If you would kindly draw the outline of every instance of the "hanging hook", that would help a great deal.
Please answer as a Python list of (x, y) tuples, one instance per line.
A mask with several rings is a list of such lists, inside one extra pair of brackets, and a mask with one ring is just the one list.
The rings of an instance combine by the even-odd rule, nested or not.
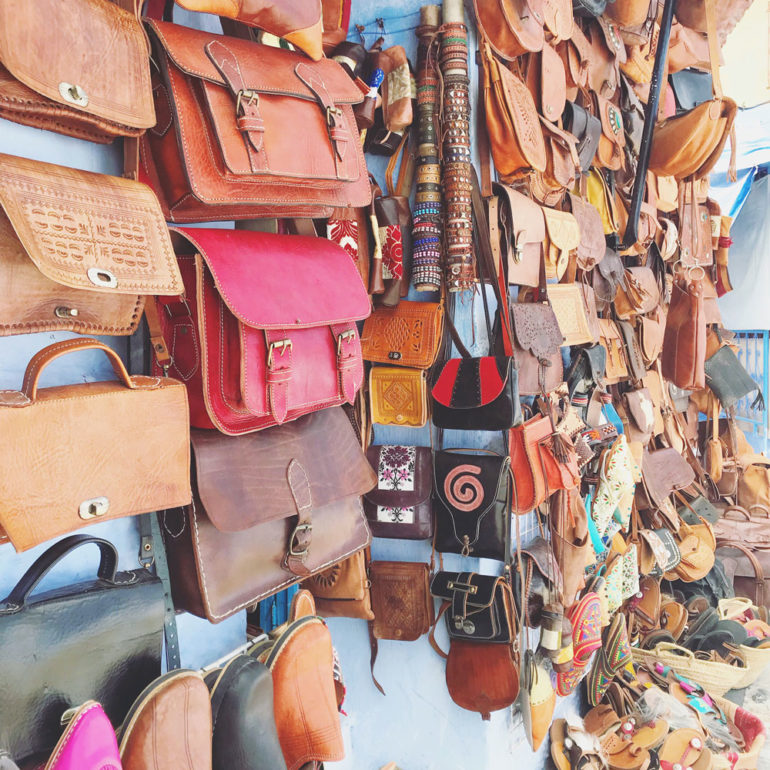
[(355, 27), (359, 35), (360, 41), (365, 48), (366, 44), (364, 33), (365, 29), (365, 25), (360, 24), (356, 24)]

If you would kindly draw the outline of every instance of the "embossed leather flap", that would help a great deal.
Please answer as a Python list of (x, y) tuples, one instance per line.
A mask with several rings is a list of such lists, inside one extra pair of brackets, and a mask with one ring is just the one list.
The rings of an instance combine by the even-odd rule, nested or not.
[(568, 252), (578, 248), (580, 244), (580, 230), (576, 218), (568, 212), (559, 211), (555, 209), (544, 207), (543, 211), (548, 238), (551, 244), (561, 251)]
[(389, 424), (413, 427), (422, 427), (426, 423), (428, 416), (426, 372), (406, 367), (372, 366), (369, 375), (369, 387), (372, 421), (379, 424)]
[(548, 290), (550, 301), (563, 337), (562, 346), (567, 346), (587, 344), (598, 341), (598, 327), (596, 337), (589, 321), (588, 314), (583, 294), (579, 285), (575, 283), (551, 284)]
[[(329, 408), (278, 427), (234, 438), (209, 430), (191, 430), (191, 436), (198, 495), (209, 519), (220, 532), (239, 532), (263, 523), (297, 516), (299, 507), (310, 506), (311, 511), (350, 496), (359, 496), (370, 490), (376, 482), (375, 475), (361, 450), (347, 418), (340, 408)], [(302, 471), (289, 473), (291, 463)]]
[(458, 573), (441, 571), (436, 573), (431, 580), (430, 589), (433, 596), (446, 601), (452, 601), (456, 593), (465, 593), (467, 597), (464, 601), (471, 613), (490, 608), (494, 600), (501, 578), (495, 576), (483, 575), (476, 573)]
[(163, 216), (155, 195), (146, 185), (126, 179), (87, 172), (0, 153), (0, 202), (27, 254), (44, 276), (57, 283), (74, 289), (132, 295), (179, 295), (184, 287)]
[(196, 248), (210, 270), (220, 296), (232, 313), (245, 325), (262, 329), (299, 329), (362, 320), (369, 315), (370, 306), (367, 294), (355, 265), (343, 249), (326, 239), (306, 236), (288, 236), (254, 231), (210, 229), (189, 229), (171, 228)]
[(441, 405), (455, 409), (474, 409), (490, 403), (500, 396), (509, 380), (512, 363), (512, 358), (488, 356), (479, 358), (456, 358), (448, 360), (444, 365), (432, 389), (431, 396)]
[(604, 259), (606, 247), (601, 216), (594, 206), (573, 193), (568, 193), (572, 212), (578, 223), (580, 234), (580, 242), (577, 248), (577, 266), (584, 271), (589, 271)]
[(557, 318), (552, 307), (541, 303), (515, 303), (511, 305), (512, 318), (516, 340), (523, 349), (531, 353), (538, 359), (543, 361), (547, 360), (559, 351), (562, 344), (562, 336)]
[(69, 0), (65, 3), (55, 0), (4, 0), (0, 5), (0, 62), (16, 78), (31, 89), (58, 104), (137, 129), (147, 129), (155, 124), (146, 38), (135, 15), (106, 0)]
[(438, 354), (443, 328), (444, 307), (442, 303), (402, 301), (395, 307), (378, 306), (364, 324), (361, 340), (363, 357), (368, 361), (425, 369), (433, 365)]
[(375, 446), (367, 448), (367, 459), (377, 475), (377, 485), (364, 495), (366, 500), (374, 505), (391, 508), (413, 507), (426, 501), (432, 493), (432, 453), (430, 448), (424, 447), (386, 445)]

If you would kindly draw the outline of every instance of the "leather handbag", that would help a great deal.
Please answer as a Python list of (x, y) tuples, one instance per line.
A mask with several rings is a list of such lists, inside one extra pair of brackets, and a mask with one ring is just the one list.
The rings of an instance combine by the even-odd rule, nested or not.
[(184, 763), (180, 770), (220, 770), (222, 763), (212, 764), (212, 711), (208, 690), (200, 672), (182, 669), (168, 672), (147, 686), (131, 707), (120, 732), (120, 758), (123, 770), (161, 770)]
[(602, 317), (599, 321), (600, 331), (600, 343), (605, 349), (607, 353), (607, 363), (605, 373), (605, 382), (610, 385), (629, 378), (629, 371), (622, 334), (616, 322)]
[(579, 269), (585, 272), (589, 272), (604, 259), (606, 248), (603, 227), (601, 216), (594, 206), (573, 193), (569, 193), (568, 197), (572, 214), (577, 221), (580, 234), (580, 241), (577, 247), (576, 263)]
[(684, 196), (680, 196), (679, 217), (679, 257), (682, 267), (686, 268), (698, 266), (703, 267), (710, 267), (714, 262), (711, 233), (711, 221), (708, 206), (683, 201)]
[(323, 58), (323, 12), (321, 0), (290, 0), (277, 3), (266, 0), (190, 0), (176, 0), (179, 5), (189, 10), (213, 14), (236, 20), (284, 39), (305, 53), (314, 61)]
[[(759, 608), (767, 606), (770, 601), (770, 548), (755, 549), (738, 541), (727, 541), (719, 540), (716, 552), (716, 563), (722, 565), (724, 579), (729, 589), (725, 596), (747, 597)], [(714, 576), (713, 571), (708, 577)]]
[(659, 175), (673, 175), (679, 180), (687, 178), (699, 179), (707, 176), (717, 163), (732, 128), (737, 112), (737, 106), (733, 99), (723, 96), (719, 68), (719, 52), (715, 20), (716, 3), (712, 0), (705, 0), (705, 8), (708, 30), (709, 56), (714, 96), (686, 113), (669, 118), (656, 125), (652, 142), (649, 165), (650, 170)]
[(474, 10), (479, 30), (487, 44), (503, 59), (511, 60), (529, 51), (538, 52), (542, 50), (545, 38), (543, 9), (541, 3), (531, 3), (527, 0), (474, 0)]
[(677, 114), (688, 111), (711, 99), (713, 95), (713, 85), (710, 73), (693, 68), (688, 68), (672, 74), (669, 81), (674, 94), (676, 104)]
[(435, 363), (441, 344), (444, 320), (444, 302), (400, 301), (396, 307), (378, 306), (365, 321), (361, 338), (362, 354), (365, 361), (422, 369), (428, 369)]
[(286, 764), (278, 737), (274, 709), (274, 691), (272, 674), (264, 664), (247, 654), (235, 655), (223, 668), (206, 673), (206, 680), (210, 693), (210, 709), (214, 732), (209, 732), (211, 747), (208, 754), (213, 757), (212, 770), (229, 770), (237, 767), (246, 770), (286, 770)]
[(364, 495), (364, 510), (373, 536), (379, 537), (422, 540), (431, 538), (433, 534), (433, 516), (431, 499), (433, 466), (431, 449), (427, 447), (385, 445), (368, 447), (367, 458), (377, 476), (377, 485)]
[(434, 605), (430, 591), (430, 566), (424, 563), (383, 561), (374, 561), (370, 563), (369, 573), (371, 584), (372, 607), (374, 614), (372, 632), (375, 639), (406, 641), (415, 641), (429, 631), (434, 622)]
[(369, 205), (371, 190), (353, 113), (353, 105), (363, 100), (364, 93), (335, 60), (310, 61), (300, 53), (154, 20), (146, 23), (159, 73), (153, 76), (153, 92), (159, 117), (156, 127), (141, 140), (142, 167), (170, 222), (192, 222), (267, 217), (329, 217), (336, 207)]
[(511, 304), (514, 358), (518, 368), (520, 395), (537, 395), (552, 391), (563, 381), (563, 366), (560, 349), (563, 341), (557, 318), (550, 304), (542, 303), (517, 303)]
[(592, 271), (591, 279), (597, 305), (597, 310), (606, 316), (610, 309), (619, 288), (625, 284), (625, 268), (621, 259), (617, 252), (607, 247), (604, 257), (599, 263), (596, 270)]
[(62, 721), (65, 729), (43, 770), (76, 770), (99, 767), (99, 770), (123, 770), (114, 729), (101, 705), (92, 699), (77, 708), (69, 711), (62, 715)]
[[(60, 718), (66, 710), (94, 699), (101, 703), (113, 724), (120, 724), (141, 690), (159, 675), (165, 606), (161, 581), (145, 569), (119, 573), (117, 548), (104, 539), (75, 534), (56, 543), (40, 555), (0, 605), (0, 638), (6, 654), (0, 666), (0, 745), (19, 761), (50, 753), (61, 736)], [(101, 555), (96, 579), (36, 596), (30, 596), (49, 571), (73, 551), (87, 544), (97, 545)], [(40, 666), (41, 651), (45, 651), (46, 665)]]
[(574, 23), (572, 7), (572, 0), (543, 0), (543, 15), (545, 28), (549, 31), (552, 37), (551, 43), (563, 40), (567, 40), (571, 37), (574, 27)]
[(683, 389), (699, 390), (705, 387), (706, 327), (702, 281), (691, 275), (687, 278), (675, 279), (666, 322), (662, 354), (662, 372), (664, 377)]
[(470, 454), (453, 450), (434, 451), (434, 502), (435, 524), (434, 545), (438, 552), (508, 561), (510, 545), (510, 459), (493, 454)]
[(321, 408), (353, 402), (363, 380), (363, 364), (356, 323), (370, 314), (370, 301), (353, 262), (341, 248), (324, 239), (241, 230), (201, 229), (174, 229), (173, 234), (187, 299), (157, 297), (158, 329), (150, 333), (165, 342), (166, 356), (156, 352), (157, 365), (185, 382), (190, 400), (192, 426), (238, 435), (280, 424)]
[(347, 617), (371, 621), (375, 617), (372, 610), (368, 569), (369, 556), (364, 548), (341, 561), (303, 581), (301, 586), (313, 594), (318, 615), (324, 617)]
[(577, 251), (581, 240), (579, 226), (576, 219), (571, 213), (550, 208), (544, 207), (543, 212), (545, 220), (546, 230), (545, 261), (546, 278), (561, 280), (569, 265), (572, 254)]
[(535, 171), (529, 179), (529, 189), (534, 199), (546, 206), (560, 206), (565, 193), (574, 187), (580, 172), (580, 162), (577, 152), (577, 141), (575, 137), (555, 124), (543, 119), (541, 123), (546, 147), (547, 164), (544, 172)]
[[(564, 109), (566, 98), (566, 75), (563, 62), (550, 43), (545, 43), (542, 52), (527, 57), (525, 77), (527, 86), (535, 102), (536, 108), (545, 119), (554, 123), (558, 120)], [(556, 15), (560, 16), (560, 9), (556, 9)], [(573, 22), (569, 11), (569, 24)], [(565, 0), (557, 0), (563, 3)]]
[(602, 132), (602, 126), (600, 120), (581, 106), (569, 100), (565, 106), (562, 118), (566, 130), (573, 134), (577, 140), (576, 150), (578, 155), (580, 167), (583, 174), (587, 174), (592, 164), (596, 154)]
[[(4, 470), (0, 483), (0, 523), (17, 551), (23, 551), (48, 540), (96, 522), (189, 504), (190, 498), (188, 405), (184, 389), (177, 380), (129, 375), (116, 352), (95, 339), (77, 338), (55, 343), (38, 352), (27, 366), (21, 390), (0, 391), (0, 432), (9, 439), (0, 447), (0, 461)], [(118, 381), (94, 382), (39, 389), (39, 378), (47, 365), (66, 354), (85, 350), (100, 350), (108, 356)], [(30, 496), (30, 474), (45, 457), (45, 473), (35, 481), (35, 494)]]
[[(544, 172), (547, 164), (546, 149), (534, 100), (525, 83), (514, 73), (495, 59), (487, 44), (480, 48), (483, 67), (483, 91), (487, 130), (494, 163), (502, 182), (510, 182), (536, 171)], [(490, 0), (476, 0), (483, 3)]]
[(0, 294), (5, 298), (0, 309), (0, 335), (66, 330), (84, 334), (132, 335), (141, 320), (146, 294), (180, 295), (184, 290), (163, 216), (152, 190), (137, 182), (0, 154), (0, 246), (4, 255), (0, 267)]
[(299, 618), (288, 625), (278, 638), (258, 645), (251, 653), (271, 671), (273, 680), (273, 704), (278, 737), (283, 753), (287, 770), (300, 770), (307, 762), (335, 762), (344, 758), (344, 749), (334, 681), (334, 656), (331, 634), (322, 619), (312, 615)]
[[(33, 5), (23, 0), (13, 0), (2, 4), (0, 11), (0, 117), (22, 124), (100, 143), (109, 143), (119, 136), (136, 138), (157, 123), (153, 106), (147, 43), (136, 11), (128, 11), (107, 0), (74, 0), (65, 6), (56, 0), (41, 0)], [(20, 41), (34, 41), (34, 47), (22, 45)]]
[[(507, 263), (507, 279), (510, 284), (533, 287), (538, 286), (541, 259), (546, 235), (544, 218), (542, 208), (529, 198), (507, 185), (496, 184), (492, 186), (496, 195), (493, 199), (498, 212), (498, 217), (495, 223), (490, 217), (490, 233), (493, 255), (496, 249), (501, 257), (495, 263), (502, 264), (503, 258)], [(499, 233), (499, 238), (494, 238), (495, 232)]]
[[(557, 319), (563, 339), (562, 346), (570, 346), (597, 343), (598, 337), (589, 318), (589, 312), (581, 286), (577, 283), (552, 284), (549, 288), (549, 300)], [(593, 321), (597, 322), (594, 306)]]
[(661, 354), (665, 330), (665, 314), (661, 306), (649, 316), (642, 316), (638, 317), (637, 333), (644, 362), (647, 367), (653, 366)]
[(448, 605), (445, 615), (447, 629), (450, 639), (501, 644), (512, 644), (515, 638), (516, 623), (513, 596), (510, 586), (504, 577), (489, 576), (471, 572), (451, 572), (439, 571), (431, 578), (430, 589), (432, 595)]
[(657, 278), (651, 268), (644, 266), (636, 266), (634, 267), (626, 268), (624, 285), (619, 287), (615, 295), (614, 304), (616, 314), (619, 319), (626, 320), (655, 311), (660, 304), (661, 296)]
[(758, 385), (748, 372), (730, 345), (722, 344), (714, 354), (707, 358), (704, 365), (705, 371), (706, 383), (725, 409), (733, 407), (742, 399), (754, 391), (758, 391), (757, 400), (764, 400)]
[(645, 451), (642, 458), (642, 484), (637, 486), (636, 501), (640, 509), (660, 510), (666, 501), (673, 492), (683, 489), (691, 485), (695, 479), (694, 471), (678, 451), (672, 448), (666, 448), (653, 451)]
[[(379, 186), (374, 186), (374, 196), (373, 207), (378, 231), (379, 253), (375, 252), (370, 280), (370, 292), (376, 296), (379, 304), (389, 307), (397, 306), (402, 298), (407, 296), (410, 280), (404, 258), (408, 259), (412, 252), (412, 236), (411, 231), (412, 221), (408, 194), (397, 194), (389, 172), (388, 177), (388, 195), (382, 196)], [(400, 168), (403, 174), (409, 163), (402, 157)], [(395, 161), (398, 156), (397, 152), (390, 160)], [(406, 149), (406, 141), (402, 146)]]
[(409, 427), (423, 427), (428, 419), (428, 395), (426, 371), (404, 367), (372, 366), (369, 375), (369, 391), (372, 423)]
[(373, 486), (376, 480), (347, 417), (341, 409), (329, 409), (303, 417), (280, 428), (232, 439), (210, 431), (192, 430), (195, 488), (193, 504), (184, 510), (165, 511), (164, 524), (175, 606), (216, 623), (274, 593), (326, 569), (368, 545), (370, 536), (359, 497)]

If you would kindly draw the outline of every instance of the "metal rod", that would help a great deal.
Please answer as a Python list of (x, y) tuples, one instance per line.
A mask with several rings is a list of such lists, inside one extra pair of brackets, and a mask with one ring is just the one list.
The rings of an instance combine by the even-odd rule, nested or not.
[(623, 240), (622, 249), (630, 248), (638, 240), (638, 223), (644, 194), (654, 129), (656, 124), (661, 88), (665, 83), (666, 74), (665, 69), (673, 17), (675, 0), (666, 0), (661, 22), (652, 77), (650, 85), (648, 101), (645, 110), (645, 119), (628, 220)]

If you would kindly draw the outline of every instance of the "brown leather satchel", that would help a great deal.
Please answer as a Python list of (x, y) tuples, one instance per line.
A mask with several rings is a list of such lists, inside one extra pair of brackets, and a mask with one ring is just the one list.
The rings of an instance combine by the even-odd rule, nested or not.
[(683, 389), (699, 390), (705, 387), (706, 334), (707, 330), (705, 317), (703, 283), (695, 277), (675, 279), (666, 322), (662, 354), (662, 372), (664, 377)]
[(427, 370), (434, 364), (440, 348), (443, 330), (444, 314), (444, 302), (401, 301), (394, 307), (378, 306), (365, 321), (361, 338), (362, 355), (365, 360), (373, 362)]
[[(21, 389), (0, 391), (0, 432), (7, 439), (0, 444), (0, 461), (4, 470), (0, 479), (0, 523), (18, 552), (93, 523), (189, 504), (190, 500), (189, 449), (189, 412), (184, 385), (173, 379), (129, 375), (116, 352), (99, 341), (86, 337), (56, 342), (37, 353), (28, 364)], [(45, 366), (65, 354), (85, 350), (99, 350), (108, 355), (118, 381), (92, 382), (38, 389), (38, 382)], [(45, 472), (33, 481), (34, 495), (30, 495), (31, 469), (37, 469), (45, 457)]]
[(26, 125), (100, 143), (109, 143), (119, 136), (138, 137), (157, 123), (153, 106), (147, 42), (136, 12), (130, 12), (106, 0), (75, 0), (65, 3), (54, 0), (10, 0), (0, 5), (0, 117)]
[(183, 287), (162, 212), (151, 189), (137, 182), (0, 154), (0, 246), (3, 256), (0, 267), (0, 335), (65, 330), (86, 334), (129, 335), (135, 331), (141, 319), (146, 294), (180, 295)]
[(373, 561), (370, 565), (369, 571), (374, 619), (372, 630), (375, 639), (382, 639), (404, 641), (413, 641), (429, 631), (434, 622), (434, 604), (430, 592), (430, 566), (424, 563), (384, 561)]
[(141, 140), (143, 170), (161, 202), (168, 220), (183, 222), (273, 217), (329, 217), (335, 207), (369, 205), (371, 190), (352, 107), (363, 99), (363, 92), (336, 61), (327, 58), (313, 63), (301, 54), (237, 38), (225, 37), (165, 22), (148, 21), (148, 27), (160, 75), (153, 75), (153, 91), (159, 118), (157, 126)]
[(507, 60), (512, 60), (524, 53), (531, 51), (536, 52), (542, 50), (545, 38), (542, 0), (474, 0), (474, 9), (480, 33), (497, 54)]
[(314, 598), (318, 615), (325, 617), (345, 617), (371, 621), (375, 618), (372, 609), (368, 571), (369, 563), (368, 549), (363, 549), (341, 561), (303, 581), (301, 586), (311, 592)]
[(619, 286), (614, 301), (615, 311), (618, 318), (624, 320), (654, 312), (658, 308), (660, 301), (660, 290), (657, 279), (652, 269), (646, 266), (636, 266), (625, 269), (625, 281), (623, 286)]
[(629, 378), (629, 371), (622, 334), (616, 322), (610, 319), (599, 318), (600, 336), (599, 343), (604, 347), (607, 353), (606, 360), (605, 382), (610, 385)]
[(322, 41), (323, 21), (321, 0), (281, 0), (281, 2), (271, 2), (267, 0), (175, 0), (179, 5), (189, 10), (219, 15), (256, 27), (278, 37), (283, 38), (315, 60), (322, 58), (323, 54)]
[(216, 623), (250, 605), (317, 572), (321, 572), (366, 546), (371, 540), (359, 497), (373, 486), (375, 478), (348, 419), (341, 409), (331, 408), (305, 416), (276, 430), (272, 429), (239, 437), (225, 437), (215, 431), (193, 430), (192, 437), (196, 484), (193, 504), (185, 510), (165, 512), (164, 523), (175, 606)]
[(483, 89), (487, 128), (493, 160), (502, 182), (510, 182), (536, 171), (545, 171), (547, 162), (546, 149), (536, 107), (531, 94), (522, 80), (516, 74), (496, 60), (488, 45), (484, 44), (480, 49), (483, 68)]

